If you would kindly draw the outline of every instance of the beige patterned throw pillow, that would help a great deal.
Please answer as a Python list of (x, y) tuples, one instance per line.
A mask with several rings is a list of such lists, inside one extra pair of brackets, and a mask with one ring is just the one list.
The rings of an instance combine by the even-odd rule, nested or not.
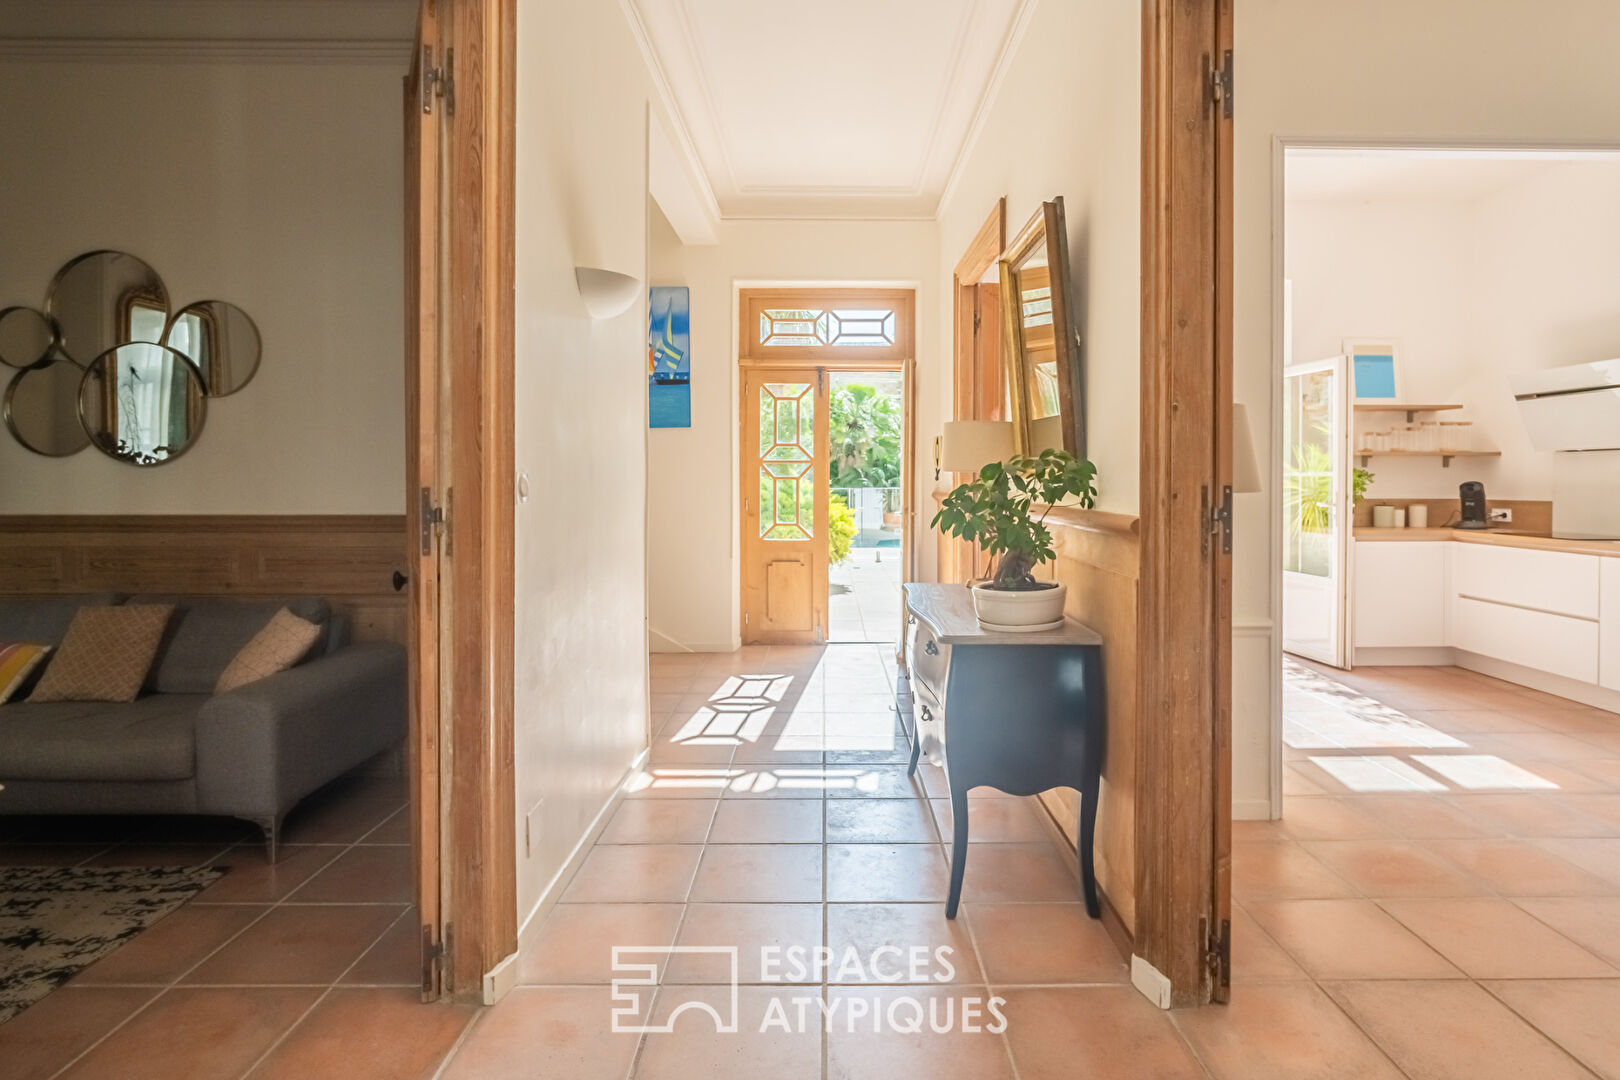
[(29, 702), (80, 701), (126, 702), (135, 700), (153, 661), (174, 606), (164, 605), (89, 606), (79, 609), (39, 682), (29, 697)]
[(321, 626), (298, 617), (284, 607), (242, 648), (222, 672), (215, 688), (215, 693), (224, 693), (292, 667), (308, 652), (321, 633)]

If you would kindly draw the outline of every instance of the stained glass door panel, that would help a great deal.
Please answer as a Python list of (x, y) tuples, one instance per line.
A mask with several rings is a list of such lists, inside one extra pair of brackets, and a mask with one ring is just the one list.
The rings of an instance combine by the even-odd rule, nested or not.
[(826, 398), (818, 371), (746, 369), (745, 374), (742, 444), (744, 448), (743, 505), (743, 640), (749, 643), (814, 644), (825, 640), (827, 477), (821, 463), (826, 453)]

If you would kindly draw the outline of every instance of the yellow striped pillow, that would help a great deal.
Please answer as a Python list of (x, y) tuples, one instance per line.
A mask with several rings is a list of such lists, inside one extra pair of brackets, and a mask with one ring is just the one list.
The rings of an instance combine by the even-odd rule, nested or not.
[(45, 645), (0, 642), (0, 704), (6, 702), (22, 685), (35, 668), (40, 664), (51, 650), (51, 646)]

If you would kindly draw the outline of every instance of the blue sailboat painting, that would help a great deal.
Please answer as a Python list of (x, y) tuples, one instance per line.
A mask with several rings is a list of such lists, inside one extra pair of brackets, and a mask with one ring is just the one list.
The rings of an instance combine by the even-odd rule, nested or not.
[(650, 289), (648, 350), (649, 402), (649, 427), (654, 428), (691, 427), (690, 380), (689, 288), (653, 285)]

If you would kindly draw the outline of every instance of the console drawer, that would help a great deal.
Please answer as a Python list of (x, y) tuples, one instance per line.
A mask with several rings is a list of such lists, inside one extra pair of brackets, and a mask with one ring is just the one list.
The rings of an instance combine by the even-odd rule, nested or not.
[(950, 646), (939, 642), (928, 624), (913, 617), (908, 629), (907, 666), (914, 683), (928, 688), (939, 702), (945, 699), (950, 652)]
[(943, 767), (945, 763), (945, 710), (940, 701), (924, 683), (916, 688), (913, 710), (916, 736), (920, 744), (921, 755), (934, 765)]

